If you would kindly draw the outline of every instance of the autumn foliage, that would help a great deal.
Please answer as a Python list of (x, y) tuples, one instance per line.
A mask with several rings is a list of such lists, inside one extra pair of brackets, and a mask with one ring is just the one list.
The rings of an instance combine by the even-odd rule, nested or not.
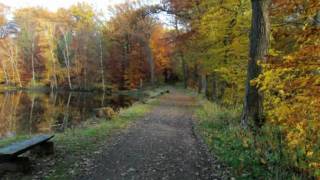
[[(36, 7), (17, 9), (14, 13), (14, 22), (19, 26), (19, 32), (13, 37), (9, 35), (1, 40), (1, 53), (2, 57), (1, 66), (1, 82), (7, 87), (26, 87), (30, 88), (41, 87), (55, 89), (93, 90), (118, 89), (129, 89), (139, 87), (141, 83), (146, 84), (157, 79), (161, 80), (163, 69), (170, 66), (169, 59), (169, 48), (164, 41), (167, 32), (160, 22), (148, 15), (148, 8), (138, 2), (120, 4), (110, 8), (109, 11), (112, 15), (111, 20), (105, 21), (103, 15), (96, 12), (89, 4), (81, 3), (72, 6), (68, 9), (60, 9), (56, 12), (51, 12), (45, 9)], [(2, 10), (1, 25), (5, 25), (8, 22), (5, 17), (9, 12), (9, 7), (3, 6)]]
[[(307, 1), (299, 0), (273, 0), (269, 9), (271, 37), (271, 43), (266, 61), (259, 60), (259, 65), (262, 69), (262, 74), (250, 83), (258, 88), (264, 99), (264, 123), (262, 127), (256, 127), (252, 124), (250, 129), (255, 133), (259, 132), (254, 139), (253, 147), (257, 149), (257, 156), (261, 157), (261, 164), (273, 163), (273, 157), (268, 156), (268, 151), (273, 151), (280, 159), (283, 169), (293, 169), (297, 173), (320, 176), (320, 152), (319, 148), (320, 140), (320, 124), (319, 120), (320, 114), (320, 29), (320, 2), (316, 0)], [(178, 48), (182, 49), (186, 63), (186, 76), (189, 86), (196, 88), (205, 88), (206, 96), (216, 103), (230, 108), (242, 102), (244, 91), (244, 84), (248, 59), (251, 10), (250, 2), (230, 0), (224, 1), (166, 1), (170, 6), (170, 12), (173, 12), (179, 25), (184, 26), (177, 33)], [(257, 139), (265, 137), (271, 137), (261, 143)], [(246, 143), (248, 137), (243, 137)]]
[(309, 1), (309, 3), (302, 5), (302, 1), (275, 1), (271, 12), (274, 19), (274, 25), (272, 29), (274, 41), (267, 62), (261, 62), (264, 72), (256, 82), (265, 96), (265, 107), (267, 111), (267, 116), (270, 123), (280, 128), (286, 142), (286, 148), (294, 164), (304, 170), (310, 170), (319, 175), (320, 163), (320, 153), (319, 149), (320, 135), (320, 124), (319, 120), (320, 114), (320, 76), (319, 72), (320, 62), (320, 47), (319, 38), (320, 32), (319, 15), (320, 3), (317, 1)]
[[(246, 79), (248, 72), (248, 62), (250, 54), (250, 42), (259, 42), (249, 38), (252, 30), (252, 2), (259, 2), (255, 0), (165, 0), (157, 5), (148, 5), (138, 1), (134, 1), (116, 5), (107, 10), (112, 15), (108, 18), (97, 12), (88, 4), (82, 2), (67, 9), (59, 9), (56, 13), (40, 8), (26, 8), (14, 10), (13, 20), (19, 25), (19, 33), (0, 39), (0, 88), (31, 88), (40, 87), (55, 90), (89, 90), (106, 91), (106, 89), (128, 90), (161, 83), (180, 80), (187, 87), (193, 88), (220, 107), (230, 109), (240, 107), (244, 103)], [(273, 0), (266, 14), (271, 21), (266, 26), (270, 32), (270, 43), (266, 48), (267, 54), (255, 64), (259, 76), (251, 81), (248, 77), (247, 85), (251, 85), (263, 100), (263, 113), (258, 127), (251, 118), (248, 127), (239, 130), (245, 148), (253, 147), (258, 164), (269, 168), (278, 162), (284, 171), (291, 171), (311, 178), (320, 177), (320, 32), (320, 0)], [(7, 24), (6, 13), (10, 8), (1, 6), (0, 26)], [(166, 13), (169, 17), (165, 25), (158, 18), (157, 13)]]

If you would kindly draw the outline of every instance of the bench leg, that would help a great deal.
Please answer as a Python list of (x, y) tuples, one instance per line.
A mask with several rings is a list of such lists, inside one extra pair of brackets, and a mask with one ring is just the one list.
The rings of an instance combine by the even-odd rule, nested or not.
[(21, 172), (26, 173), (30, 171), (31, 169), (31, 165), (29, 158), (25, 157), (16, 157), (9, 159), (5, 161), (1, 161), (0, 164), (0, 173), (9, 172)]
[(54, 154), (54, 143), (50, 141), (46, 142), (43, 143), (31, 150), (31, 153), (39, 156), (45, 156)]

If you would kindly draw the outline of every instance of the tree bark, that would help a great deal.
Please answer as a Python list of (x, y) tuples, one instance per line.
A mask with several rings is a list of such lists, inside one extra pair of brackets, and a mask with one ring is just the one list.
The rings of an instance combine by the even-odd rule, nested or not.
[(100, 60), (101, 76), (102, 80), (103, 92), (104, 92), (106, 91), (105, 82), (103, 63), (103, 54), (102, 43), (102, 39), (101, 41), (102, 36), (100, 34), (99, 40), (100, 56)]
[[(19, 70), (17, 63), (18, 52), (17, 48), (18, 49), (17, 47), (11, 47), (10, 50), (11, 48), (10, 52), (11, 50), (10, 56), (14, 69), (18, 79), (19, 86), (21, 89), (22, 85), (21, 78)], [(10, 46), (14, 46), (13, 44)]]
[(205, 95), (208, 100), (209, 98), (209, 94), (208, 81), (208, 76), (206, 73), (204, 81), (205, 83), (204, 82)]
[(213, 73), (212, 76), (212, 100), (213, 102), (217, 102), (218, 98), (217, 91), (218, 87), (217, 86), (217, 78), (215, 73)]
[(53, 81), (53, 85), (52, 89), (53, 87), (56, 91), (58, 88), (58, 83), (56, 69), (56, 62), (54, 57), (54, 53), (52, 49), (50, 50), (51, 54), (52, 62), (53, 73), (53, 77), (54, 83)]
[(206, 76), (207, 75), (203, 74), (201, 76), (201, 82), (202, 86), (201, 84), (202, 88), (201, 93), (204, 93), (205, 94), (207, 87), (207, 81)]
[(51, 55), (52, 69), (53, 71), (51, 75), (50, 76), (51, 86), (51, 90), (57, 90), (58, 88), (58, 82), (56, 68), (56, 60), (54, 52), (55, 44), (54, 38), (55, 32), (54, 33), (56, 25), (49, 25), (47, 26), (48, 32), (47, 36), (49, 44), (50, 57)]
[(31, 50), (31, 57), (32, 71), (32, 85), (34, 85), (35, 81), (35, 69), (34, 58), (34, 54), (35, 44), (34, 40), (35, 42), (35, 38), (33, 35), (32, 39)]
[(123, 48), (122, 49), (122, 58), (123, 56), (121, 63), (121, 69), (122, 73), (119, 85), (119, 89), (122, 90), (127, 90), (129, 88), (128, 81), (129, 81), (128, 76), (129, 60), (130, 48), (129, 35), (126, 35), (123, 42), (120, 43)]
[[(187, 66), (185, 61), (184, 54), (181, 48), (180, 50), (179, 48), (178, 53), (180, 57), (182, 70), (183, 75), (183, 79), (184, 87), (186, 89), (188, 85), (188, 73)], [(178, 24), (178, 20), (179, 19), (175, 18), (175, 29), (178, 37), (180, 33), (178, 32), (180, 32)]]
[(150, 81), (153, 86), (155, 82), (155, 66), (153, 56), (152, 50), (148, 42), (146, 41), (147, 42), (143, 42), (145, 51), (147, 56), (147, 60), (149, 64), (150, 70)]
[(7, 72), (7, 68), (6, 67), (5, 62), (0, 63), (2, 64), (2, 67), (5, 79), (6, 83), (6, 85), (9, 85), (10, 83), (9, 77)]
[(202, 92), (202, 87), (203, 89), (202, 84), (202, 79), (200, 78), (198, 78), (198, 94), (201, 94)]
[(65, 62), (67, 69), (68, 78), (68, 82), (70, 90), (72, 90), (71, 74), (70, 73), (70, 60), (69, 49), (66, 35), (64, 32), (63, 34), (65, 45), (65, 51), (67, 51), (63, 53), (64, 55)]
[(203, 77), (200, 73), (200, 76), (198, 73), (197, 77), (198, 87), (198, 94), (201, 94), (203, 89)]
[(188, 83), (188, 73), (187, 66), (185, 60), (184, 55), (182, 51), (180, 51), (180, 55), (182, 66), (183, 76), (184, 88), (187, 89)]
[(248, 125), (248, 121), (252, 119), (256, 126), (259, 127), (263, 124), (263, 97), (256, 86), (252, 86), (250, 82), (255, 79), (260, 75), (262, 70), (257, 62), (264, 59), (268, 52), (270, 27), (269, 18), (269, 14), (268, 12), (271, 0), (251, 0), (252, 4), (252, 22), (250, 38), (250, 57), (249, 57), (247, 73), (246, 88), (242, 118), (241, 120), (242, 126), (246, 128)]

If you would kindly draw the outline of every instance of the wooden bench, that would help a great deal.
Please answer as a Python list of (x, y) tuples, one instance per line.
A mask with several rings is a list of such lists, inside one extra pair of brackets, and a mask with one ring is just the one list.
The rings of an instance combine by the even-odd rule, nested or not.
[(43, 155), (48, 155), (54, 153), (53, 142), (48, 141), (50, 140), (55, 136), (53, 135), (39, 135), (27, 140), (15, 143), (12, 144), (6, 147), (0, 149), (0, 172), (7, 171), (28, 171), (30, 168), (30, 163), (29, 158), (25, 157), (20, 157), (18, 156), (30, 150), (34, 153), (40, 154)]

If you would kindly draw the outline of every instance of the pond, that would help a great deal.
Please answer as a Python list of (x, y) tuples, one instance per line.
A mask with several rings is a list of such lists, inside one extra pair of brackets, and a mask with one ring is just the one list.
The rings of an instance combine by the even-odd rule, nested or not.
[(122, 108), (128, 107), (132, 105), (132, 103), (138, 99), (138, 97), (133, 95), (118, 95), (108, 96), (101, 93), (75, 92), (43, 92), (9, 91), (7, 92), (0, 92), (0, 140), (6, 138), (21, 135), (29, 135), (43, 133), (48, 133), (63, 132), (64, 130), (81, 126), (91, 119), (95, 119), (95, 109), (103, 107), (111, 107), (116, 111)]

